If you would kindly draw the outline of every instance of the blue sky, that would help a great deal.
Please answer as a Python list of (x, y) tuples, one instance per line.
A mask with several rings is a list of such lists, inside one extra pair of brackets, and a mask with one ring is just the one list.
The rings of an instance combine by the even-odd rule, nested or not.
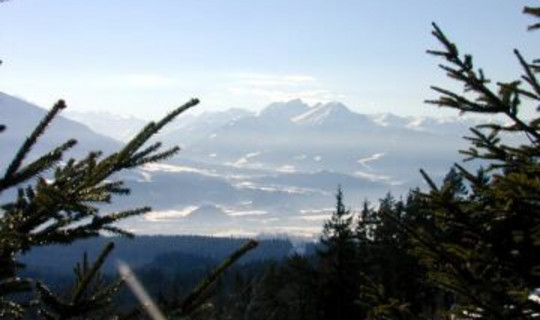
[(200, 110), (214, 110), (238, 107), (259, 110), (271, 102), (300, 98), (310, 103), (333, 100), (342, 101), (355, 110), (366, 113), (389, 112), (406, 115), (444, 115), (453, 114), (424, 104), (422, 100), (435, 97), (428, 85), (453, 86), (437, 68), (438, 60), (425, 54), (425, 49), (438, 47), (430, 33), (432, 20), (437, 22), (464, 52), (472, 53), (487, 75), (498, 80), (511, 80), (520, 76), (511, 49), (520, 48), (526, 57), (535, 58), (540, 48), (539, 33), (526, 32), (526, 25), (532, 21), (521, 13), (523, 5), (538, 5), (539, 1), (501, 0), (404, 1), (400, 0), (337, 0), (333, 1), (311, 0), (199, 0), (195, 1), (161, 0), (150, 1), (126, 0), (13, 0), (0, 5), (0, 58), (5, 62), (0, 68), (0, 91), (19, 96), (44, 106), (50, 106), (58, 98), (66, 99), (71, 109), (78, 111), (98, 110), (155, 119), (171, 108), (192, 97), (201, 98)]

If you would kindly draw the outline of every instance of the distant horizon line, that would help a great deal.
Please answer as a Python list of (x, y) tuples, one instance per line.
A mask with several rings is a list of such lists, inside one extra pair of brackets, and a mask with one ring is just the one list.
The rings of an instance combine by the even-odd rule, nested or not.
[[(360, 112), (357, 108), (351, 107), (345, 103), (337, 100), (325, 101), (321, 101), (310, 103), (299, 97), (286, 100), (282, 100), (271, 102), (265, 106), (258, 110), (248, 108), (236, 107), (231, 107), (223, 109), (218, 109), (202, 110), (205, 108), (197, 108), (189, 113), (197, 117), (206, 114), (223, 113), (235, 110), (244, 111), (253, 115), (257, 116), (269, 107), (275, 104), (289, 104), (297, 101), (311, 108), (314, 108), (321, 105), (336, 104), (340, 104), (346, 107), (350, 112), (361, 115), (372, 116), (376, 116), (391, 115), (406, 119), (463, 119), (474, 119), (479, 117), (473, 114), (461, 114), (456, 111), (456, 115), (416, 115), (404, 114), (392, 111), (370, 112)], [(69, 114), (74, 115), (78, 114), (83, 115), (87, 114), (106, 115), (126, 119), (130, 119), (146, 121), (150, 120), (143, 117), (132, 114), (119, 113), (109, 110), (95, 109), (97, 110), (75, 110), (69, 107), (69, 101), (67, 101), (68, 108), (61, 114), (69, 118)], [(45, 110), (49, 110), (46, 106), (25, 97), (15, 94), (11, 94), (0, 90), (0, 93), (23, 101)], [(57, 99), (61, 100), (62, 98)]]

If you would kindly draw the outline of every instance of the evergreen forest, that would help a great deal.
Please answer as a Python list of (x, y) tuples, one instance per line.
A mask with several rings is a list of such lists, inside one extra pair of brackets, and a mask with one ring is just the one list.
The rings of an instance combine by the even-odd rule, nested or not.
[[(509, 81), (493, 80), (434, 23), (432, 33), (439, 43), (439, 48), (426, 51), (439, 61), (441, 70), (464, 90), (457, 91), (435, 86), (431, 88), (440, 96), (425, 103), (483, 117), (483, 123), (471, 129), (466, 138), (470, 148), (460, 151), (464, 160), (451, 167), (442, 182), (433, 181), (428, 171), (419, 170), (426, 184), (403, 195), (385, 194), (376, 202), (365, 201), (361, 209), (347, 206), (347, 191), (337, 185), (333, 214), (324, 224), (318, 242), (306, 244), (299, 251), (288, 239), (274, 240), (198, 237), (139, 237), (117, 226), (116, 222), (150, 212), (150, 206), (110, 212), (102, 210), (102, 206), (130, 193), (119, 174), (149, 163), (160, 162), (177, 155), (179, 147), (166, 147), (152, 139), (164, 126), (199, 103), (197, 98), (175, 108), (158, 121), (150, 122), (119, 151), (109, 154), (92, 152), (82, 159), (69, 159), (64, 155), (78, 143), (72, 138), (44, 155), (33, 155), (32, 150), (61, 111), (68, 105), (60, 99), (27, 137), (0, 175), (0, 196), (9, 195), (11, 199), (0, 204), (0, 319), (233, 319), (244, 320), (461, 319), (538, 319), (540, 315), (540, 117), (523, 117), (523, 109), (533, 109), (533, 114), (540, 112), (540, 61), (516, 49), (513, 53), (521, 78)], [(525, 7), (524, 14), (537, 22), (527, 27), (532, 32), (540, 28), (540, 7)], [(509, 136), (520, 136), (520, 144), (506, 142)], [(0, 134), (9, 129), (9, 123), (1, 123)], [(119, 258), (126, 262), (117, 268), (114, 260)], [(504, 122), (492, 122), (493, 117), (500, 117)]]

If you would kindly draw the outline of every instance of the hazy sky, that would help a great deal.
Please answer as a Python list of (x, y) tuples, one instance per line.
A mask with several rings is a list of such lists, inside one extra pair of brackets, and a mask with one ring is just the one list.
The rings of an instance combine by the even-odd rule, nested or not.
[(521, 13), (523, 5), (538, 5), (540, 1), (502, 0), (409, 0), (333, 0), (194, 0), (190, 1), (168, 0), (141, 1), (137, 0), (11, 0), (0, 5), (0, 58), (5, 62), (0, 68), (0, 91), (22, 97), (44, 106), (50, 106), (58, 98), (65, 98), (73, 111), (102, 110), (148, 118), (154, 118), (192, 97), (200, 97), (202, 111), (240, 107), (258, 110), (270, 103), (299, 97), (309, 102), (339, 100), (361, 113), (392, 112), (405, 115), (440, 114), (441, 110), (424, 104), (423, 99), (435, 97), (429, 90), (430, 83), (448, 86), (449, 82), (436, 67), (440, 61), (425, 54), (425, 49), (438, 47), (430, 33), (432, 20), (437, 22), (464, 52), (472, 53), (487, 75), (499, 80), (515, 79), (518, 75), (512, 48), (519, 47), (527, 58), (537, 57), (540, 48), (539, 33), (526, 32), (526, 25), (532, 21)]

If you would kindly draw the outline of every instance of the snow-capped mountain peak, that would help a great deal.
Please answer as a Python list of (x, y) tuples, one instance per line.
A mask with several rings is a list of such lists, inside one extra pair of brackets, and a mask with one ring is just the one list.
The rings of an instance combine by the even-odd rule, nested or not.
[(392, 113), (383, 113), (381, 114), (376, 114), (371, 116), (373, 122), (380, 126), (387, 127), (401, 127), (399, 128), (405, 127), (411, 122), (410, 118), (398, 116)]
[(305, 104), (301, 99), (295, 99), (285, 102), (279, 102), (273, 103), (268, 106), (259, 113), (259, 117), (264, 118), (278, 119), (285, 120), (289, 120), (305, 112), (310, 109), (309, 105)]
[(337, 102), (329, 102), (331, 103), (319, 104), (315, 105), (305, 112), (297, 116), (292, 118), (291, 121), (298, 124), (308, 124), (315, 125), (322, 124), (330, 120), (330, 119), (335, 120), (345, 119), (349, 117), (353, 114), (346, 106), (341, 103)]

